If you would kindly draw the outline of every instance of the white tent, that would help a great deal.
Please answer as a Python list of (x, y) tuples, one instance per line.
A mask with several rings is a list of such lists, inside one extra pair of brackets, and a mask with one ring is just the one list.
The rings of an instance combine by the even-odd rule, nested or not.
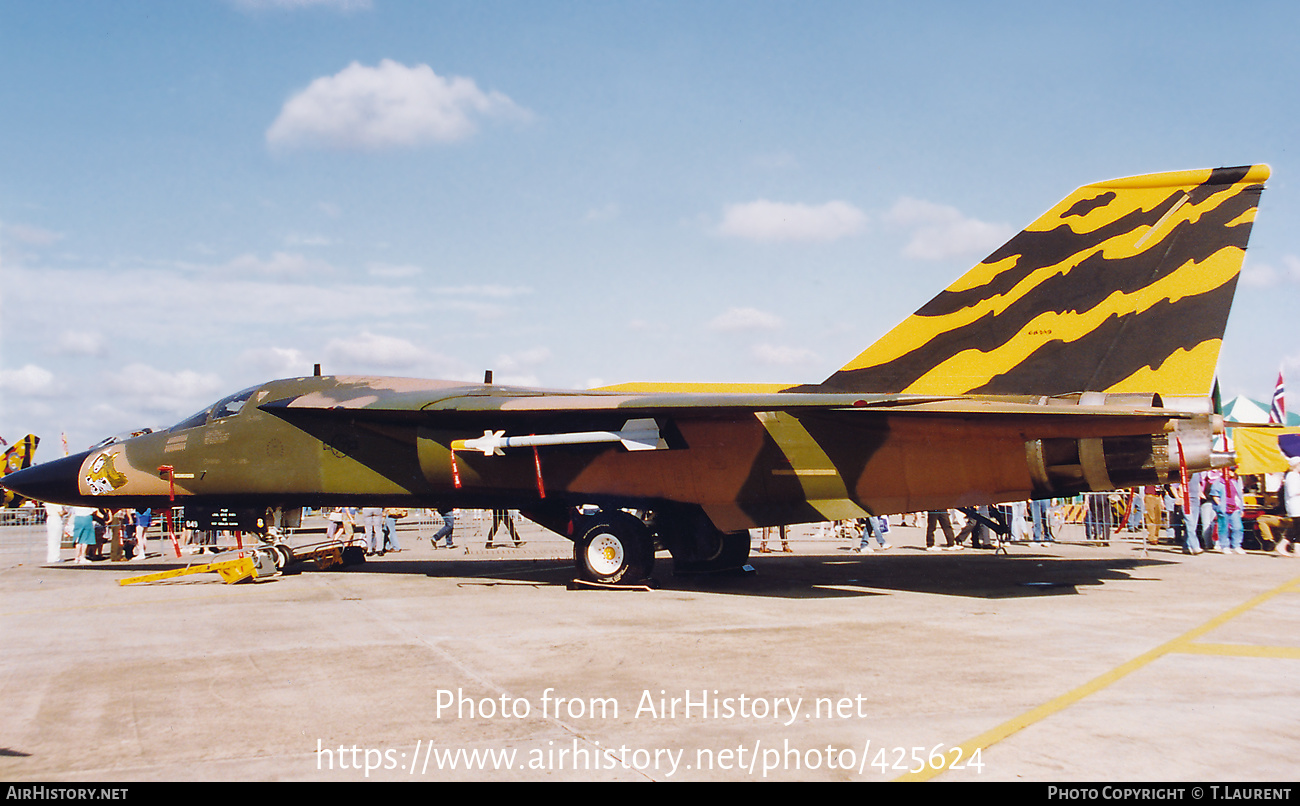
[(1223, 414), (1225, 419), (1233, 422), (1267, 424), (1269, 420), (1269, 407), (1243, 396), (1239, 395), (1224, 403), (1223, 408)]
[[(1241, 394), (1224, 403), (1223, 408), (1223, 414), (1226, 420), (1234, 422), (1257, 424), (1269, 424), (1269, 404), (1252, 400)], [(1286, 426), (1300, 426), (1300, 414), (1288, 411), (1286, 417)]]

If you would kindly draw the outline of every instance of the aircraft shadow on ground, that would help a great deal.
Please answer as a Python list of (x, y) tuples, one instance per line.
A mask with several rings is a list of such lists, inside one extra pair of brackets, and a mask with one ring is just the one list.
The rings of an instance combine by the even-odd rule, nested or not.
[[(1168, 564), (1172, 561), (1158, 558), (1063, 558), (1047, 554), (996, 556), (987, 553), (938, 556), (898, 553), (884, 556), (834, 555), (757, 555), (748, 560), (754, 571), (703, 575), (675, 575), (671, 558), (658, 558), (652, 578), (662, 590), (708, 592), (741, 596), (810, 599), (878, 596), (900, 591), (985, 599), (1013, 599), (1077, 594), (1082, 587), (1103, 585), (1108, 581), (1142, 579), (1141, 569)], [(456, 580), (464, 587), (501, 585), (568, 586), (575, 576), (572, 561), (561, 559), (535, 559), (511, 557), (469, 558), (462, 559), (410, 559), (370, 562), (357, 566), (320, 571), (311, 563), (303, 563), (288, 574), (255, 583), (290, 582), (299, 574), (423, 575), (433, 580)], [(136, 566), (106, 562), (79, 566), (59, 566), (67, 570), (153, 573), (186, 567), (187, 563), (154, 563)], [(210, 573), (179, 578), (161, 584), (218, 583)], [(620, 593), (626, 595), (626, 591), (578, 590), (593, 595)]]
[[(754, 556), (748, 562), (755, 571), (704, 575), (675, 575), (671, 559), (658, 558), (652, 577), (661, 589), (797, 599), (836, 598), (887, 595), (891, 592), (914, 592), (987, 599), (1020, 598), (1078, 594), (1080, 587), (1097, 586), (1113, 580), (1142, 579), (1141, 569), (1170, 563), (1159, 558), (1062, 558), (1045, 554), (1006, 556), (979, 554), (941, 557), (899, 554), (884, 556)], [(575, 576), (571, 561), (509, 558), (471, 559), (459, 560), (406, 560), (370, 563), (341, 573), (386, 574), (422, 574), (434, 579), (463, 579), (462, 585), (522, 584), (567, 586)]]

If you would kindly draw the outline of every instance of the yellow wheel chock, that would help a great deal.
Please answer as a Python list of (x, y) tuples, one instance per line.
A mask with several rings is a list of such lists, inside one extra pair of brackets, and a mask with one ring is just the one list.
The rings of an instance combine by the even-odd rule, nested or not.
[(120, 585), (158, 581), (193, 574), (214, 572), (220, 575), (227, 585), (255, 578), (257, 574), (254, 560), (250, 557), (241, 557), (235, 559), (204, 564), (139, 576), (124, 578), (118, 581)]

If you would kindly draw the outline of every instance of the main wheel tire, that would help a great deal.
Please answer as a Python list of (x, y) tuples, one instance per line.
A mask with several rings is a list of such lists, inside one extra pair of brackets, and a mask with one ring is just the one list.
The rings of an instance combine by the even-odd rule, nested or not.
[(640, 520), (624, 512), (617, 511), (597, 514), (592, 523), (574, 543), (574, 557), (579, 576), (588, 581), (609, 584), (638, 582), (648, 577), (653, 567), (654, 553), (650, 532)]
[(749, 557), (751, 549), (751, 534), (747, 529), (735, 532), (724, 533), (722, 539), (722, 545), (714, 561), (720, 568), (727, 569), (737, 568), (745, 564)]
[(728, 533), (717, 532), (716, 541), (709, 556), (702, 558), (679, 558), (674, 554), (674, 573), (681, 575), (714, 574), (731, 572), (742, 568), (748, 560), (751, 544), (751, 537), (748, 530)]

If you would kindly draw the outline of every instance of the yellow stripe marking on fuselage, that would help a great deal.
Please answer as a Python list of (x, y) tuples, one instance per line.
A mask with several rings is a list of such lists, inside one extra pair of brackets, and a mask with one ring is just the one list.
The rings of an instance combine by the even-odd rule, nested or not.
[(829, 457), (807, 430), (796, 418), (785, 412), (758, 412), (754, 414), (790, 463), (791, 467), (773, 469), (773, 475), (793, 475), (799, 482), (806, 501), (828, 520), (842, 520), (869, 516), (868, 512), (851, 500), (845, 482)]

